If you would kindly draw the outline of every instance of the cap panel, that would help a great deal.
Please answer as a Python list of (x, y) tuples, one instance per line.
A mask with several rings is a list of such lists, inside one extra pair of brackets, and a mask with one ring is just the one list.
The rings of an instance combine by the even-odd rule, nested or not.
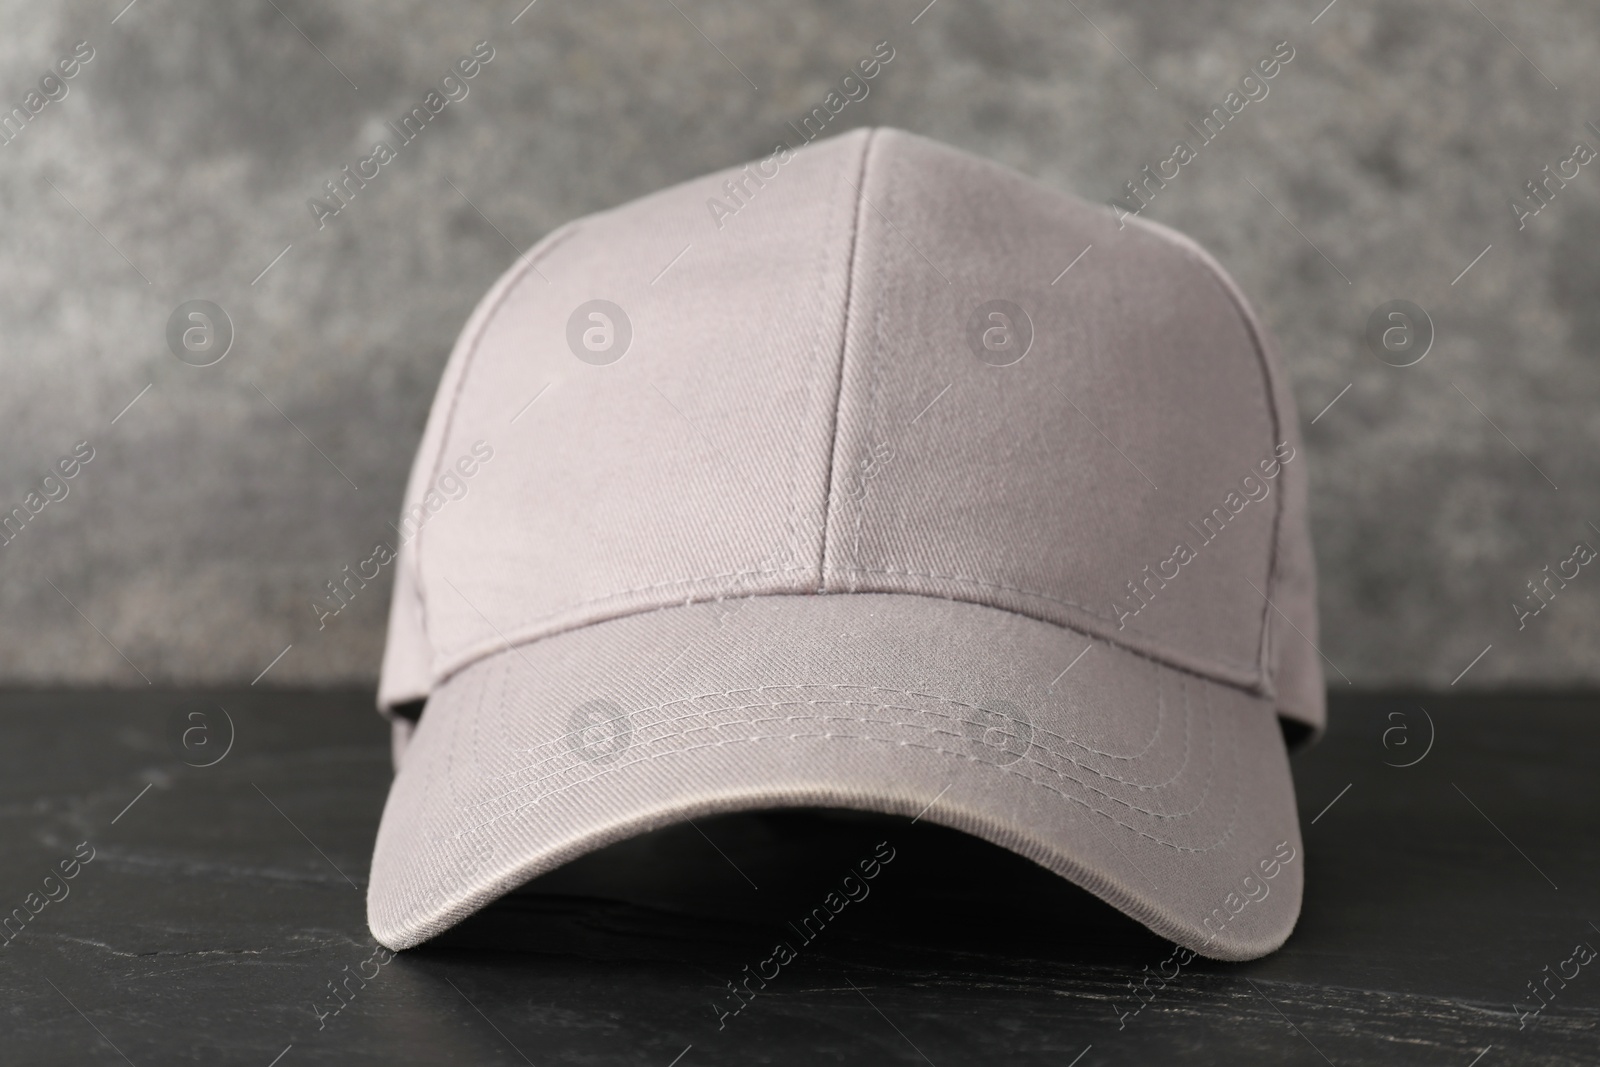
[[(700, 598), (816, 589), (855, 195), (851, 185), (866, 138), (864, 132), (796, 153), (719, 229), (707, 201), (730, 202), (729, 171), (690, 182), (593, 218), (508, 291), (471, 346), (439, 451), (442, 478), (459, 457), (481, 457), (460, 498), (446, 501), (419, 536), (419, 578), (435, 680), (497, 648), (624, 613)], [(626, 351), (580, 354), (591, 328)], [(592, 318), (595, 299), (610, 302)]]
[[(869, 158), (863, 193), (874, 210), (864, 213), (856, 254), (857, 292), (848, 333), (824, 571), (828, 589), (917, 592), (973, 600), (1086, 630), (1220, 680), (1262, 688), (1263, 599), (1271, 564), (1280, 469), (1269, 391), (1254, 338), (1218, 276), (1166, 240), (1140, 228), (1118, 229), (1107, 214), (994, 165), (909, 135), (886, 130)], [(1024, 353), (989, 350), (981, 334), (990, 326), (1032, 335)], [(999, 299), (1021, 309), (1018, 324), (982, 314)], [(1093, 246), (1064, 276), (1061, 269)]]
[(417, 537), (429, 518), (427, 494), (440, 473), (442, 445), (451, 419), (456, 395), (482, 332), (508, 294), (552, 249), (571, 236), (582, 223), (570, 222), (550, 232), (508, 269), (475, 307), (447, 359), (408, 478), (401, 509), (400, 525), (394, 526), (398, 556), (377, 703), (382, 710), (426, 697), (431, 685), (433, 655), (425, 624), (425, 609), (417, 572)]
[[(1278, 482), (1276, 529), (1270, 582), (1263, 590), (1262, 608), (1266, 619), (1263, 654), (1280, 714), (1311, 728), (1314, 736), (1319, 736), (1326, 720), (1324, 675), (1319, 651), (1314, 551), (1308, 527), (1308, 468), (1305, 461), (1284, 463)], [(1287, 444), (1290, 456), (1301, 457), (1302, 443), (1298, 413), (1276, 339), (1265, 326), (1235, 281), (1212, 255), (1190, 237), (1154, 221), (1135, 216), (1133, 223), (1165, 238), (1204, 265), (1223, 285), (1249, 328), (1260, 355), (1274, 414), (1274, 438)]]

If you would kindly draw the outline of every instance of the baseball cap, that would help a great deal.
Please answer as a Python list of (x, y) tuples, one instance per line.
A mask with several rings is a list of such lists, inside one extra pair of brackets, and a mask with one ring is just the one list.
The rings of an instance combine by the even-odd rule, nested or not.
[(1319, 733), (1324, 719), (1304, 472), (1294, 407), (1273, 342), (1231, 279), (1190, 239), (1037, 184), (1003, 167), (901, 131), (875, 128), (773, 152), (561, 227), (518, 260), (476, 308), (449, 358), (407, 488), (379, 704), (394, 720), (396, 774), (377, 836), (367, 903), (372, 934), (394, 950), (418, 945), (538, 875), (627, 837), (707, 814), (787, 807), (854, 809), (941, 823), (1024, 855), (1190, 950), (1223, 960), (1259, 957), (1285, 942), (1299, 913), (1304, 862), (1286, 749)]

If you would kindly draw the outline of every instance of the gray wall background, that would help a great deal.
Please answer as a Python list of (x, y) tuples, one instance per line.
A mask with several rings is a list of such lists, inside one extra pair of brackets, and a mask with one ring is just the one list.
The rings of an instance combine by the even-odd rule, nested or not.
[[(898, 55), (838, 126), (897, 125), (1002, 161), (1046, 183), (1102, 202), (1159, 159), (1281, 39), (1297, 56), (1147, 211), (1207, 244), (1250, 294), (1284, 347), (1307, 437), (1322, 593), (1323, 651), (1355, 683), (1445, 686), (1489, 644), (1460, 686), (1600, 682), (1600, 567), (1589, 567), (1520, 633), (1510, 603), (1583, 539), (1600, 548), (1600, 160), (1588, 166), (1520, 233), (1507, 200), (1581, 140), (1599, 149), (1600, 10), (1591, 0), (1340, 0), (1318, 17), (1324, 1), (952, 0), (869, 3), (727, 0), (539, 1), (511, 24), (526, 0), (460, 3), (146, 0), (4, 4), (0, 101), (8, 111), (80, 39), (96, 56), (0, 155), (0, 506), (14, 507), (75, 441), (92, 441), (96, 458), (0, 555), (0, 681), (11, 683), (249, 682), (292, 643), (262, 683), (372, 681), (377, 673), (389, 593), (386, 576), (319, 633), (310, 600), (387, 531), (447, 350), (476, 300), (521, 250), (562, 221), (763, 153), (883, 38)], [(320, 232), (305, 203), (485, 37), (497, 52), (470, 90)], [(1394, 297), (1426, 307), (1438, 336), (1423, 362), (1401, 370), (1377, 361), (1362, 341), (1368, 314)], [(183, 364), (166, 349), (165, 324), (178, 303), (199, 297), (226, 308), (237, 335), (227, 359), (206, 369)]]

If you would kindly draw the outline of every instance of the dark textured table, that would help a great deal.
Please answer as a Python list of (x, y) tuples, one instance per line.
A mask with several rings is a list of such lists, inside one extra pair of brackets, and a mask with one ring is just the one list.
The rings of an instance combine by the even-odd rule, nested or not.
[[(428, 946), (387, 959), (364, 926), (364, 878), (389, 776), (387, 735), (365, 692), (147, 691), (0, 693), (0, 911), (13, 913), (0, 949), (0, 1064), (538, 1064), (930, 1064), (1365, 1063), (1477, 1066), (1600, 1063), (1600, 963), (1575, 946), (1600, 946), (1600, 700), (1588, 695), (1365, 695), (1336, 698), (1327, 740), (1295, 758), (1309, 884), (1300, 925), (1283, 951), (1251, 964), (1171, 963), (1171, 947), (1085, 894), (1005, 852), (930, 824), (810, 811), (705, 820), (611, 848), (542, 879)], [(865, 899), (850, 904), (741, 1010), (726, 986), (757, 965), (847, 869), (885, 840), (895, 852)]]

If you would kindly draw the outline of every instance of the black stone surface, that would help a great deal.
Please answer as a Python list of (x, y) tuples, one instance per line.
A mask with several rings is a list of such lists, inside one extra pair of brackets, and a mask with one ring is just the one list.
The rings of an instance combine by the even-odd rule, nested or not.
[[(380, 964), (364, 920), (365, 873), (389, 777), (387, 735), (365, 692), (0, 692), (0, 914), (21, 907), (30, 917), (0, 950), (0, 1064), (539, 1064), (1045, 1064), (1084, 1067), (1114, 1064), (1592, 1064), (1600, 1061), (1600, 959), (1571, 973), (1574, 945), (1600, 946), (1600, 700), (1591, 695), (1336, 695), (1329, 737), (1295, 759), (1309, 882), (1300, 926), (1283, 951), (1240, 966), (1197, 960), (1138, 998), (1128, 984), (1158, 970), (1172, 948), (1085, 894), (1003, 851), (927, 824), (812, 811), (704, 820), (611, 848), (538, 881), (432, 944)], [(865, 899), (849, 904), (741, 1013), (719, 1020), (729, 981), (742, 979), (843, 874), (883, 840), (895, 851)], [(53, 867), (92, 848), (63, 897), (33, 913)], [(1527, 983), (1546, 983), (1543, 1009), (1522, 1019), (1512, 1005), (1539, 1006)]]

